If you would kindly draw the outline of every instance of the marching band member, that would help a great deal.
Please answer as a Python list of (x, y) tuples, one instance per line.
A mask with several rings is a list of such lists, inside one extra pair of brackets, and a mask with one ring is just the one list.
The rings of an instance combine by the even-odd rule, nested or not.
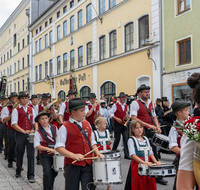
[[(97, 148), (95, 139), (94, 134), (90, 125), (85, 119), (85, 105), (84, 101), (80, 98), (74, 98), (69, 100), (68, 107), (68, 111), (70, 111), (71, 116), (69, 121), (63, 123), (61, 127), (58, 132), (56, 144), (55, 148), (61, 155), (65, 156), (65, 190), (79, 190), (79, 184), (81, 180), (82, 190), (95, 189), (91, 182), (93, 182), (93, 176), (91, 162), (92, 164), (92, 159), (84, 159), (88, 157), (92, 157), (92, 153), (91, 153), (84, 157), (84, 155), (88, 153), (94, 149), (95, 154), (100, 158), (104, 158), (104, 155), (100, 154), (99, 150)], [(78, 161), (73, 164), (71, 163), (75, 160)]]
[(34, 108), (35, 114), (37, 117), (38, 113), (39, 110), (37, 109), (39, 109), (37, 104), (38, 100), (37, 99), (37, 95), (33, 94), (33, 96), (32, 94), (30, 99), (31, 101), (28, 105), (28, 106)]
[(67, 112), (68, 108), (68, 102), (70, 100), (73, 98), (75, 98), (75, 92), (73, 90), (69, 90), (68, 93), (67, 98), (68, 96), (68, 101), (66, 101), (67, 102), (62, 103), (60, 110), (58, 114), (58, 118), (61, 124), (62, 122), (63, 124), (63, 120), (66, 121), (68, 121), (70, 116), (70, 114), (71, 113)]
[(91, 125), (93, 130), (96, 130), (95, 125), (95, 117), (102, 116), (103, 116), (103, 112), (102, 114), (99, 104), (96, 103), (96, 97), (95, 93), (90, 93), (89, 99), (90, 103), (87, 107), (86, 105), (85, 113), (86, 111), (86, 119), (90, 124)]
[(21, 177), (21, 171), (23, 162), (23, 158), (25, 150), (25, 146), (27, 150), (28, 165), (27, 163), (28, 170), (27, 175), (28, 180), (31, 184), (35, 182), (34, 175), (34, 148), (32, 143), (29, 143), (28, 139), (29, 135), (35, 126), (35, 130), (37, 130), (37, 125), (32, 125), (36, 122), (34, 121), (35, 117), (35, 113), (33, 108), (27, 106), (28, 100), (28, 96), (29, 95), (24, 92), (20, 92), (18, 98), (19, 102), (19, 106), (13, 110), (11, 121), (12, 127), (17, 131), (16, 133), (17, 153), (17, 164), (16, 173), (15, 177)]
[(44, 109), (49, 103), (50, 96), (48, 94), (44, 93), (42, 95), (42, 103), (38, 105), (38, 113), (44, 110)]
[(58, 116), (60, 109), (61, 108), (59, 103), (56, 103), (54, 106), (54, 110), (52, 115), (51, 115), (49, 120), (50, 124), (55, 125), (57, 128), (58, 130), (60, 128), (62, 124), (58, 123), (61, 121), (58, 120)]
[(16, 148), (15, 133), (16, 133), (15, 129), (11, 126), (11, 122), (12, 110), (14, 104), (17, 100), (18, 95), (17, 94), (16, 92), (11, 92), (10, 96), (9, 97), (9, 101), (12, 103), (3, 108), (2, 113), (2, 119), (4, 123), (7, 123), (8, 137), (8, 167), (11, 168), (13, 167), (13, 161), (16, 161)]
[(53, 190), (54, 183), (55, 177), (59, 174), (52, 168), (53, 164), (53, 158), (52, 156), (54, 155), (55, 151), (53, 147), (49, 147), (52, 145), (55, 145), (56, 140), (57, 136), (57, 129), (55, 126), (51, 125), (49, 125), (49, 121), (50, 113), (47, 113), (43, 111), (36, 116), (35, 121), (35, 122), (40, 123), (41, 126), (38, 131), (36, 131), (34, 139), (34, 148), (40, 151), (40, 158), (42, 163), (43, 169), (43, 189), (46, 190)]
[(124, 158), (126, 159), (130, 159), (128, 151), (127, 140), (128, 142), (128, 129), (124, 125), (127, 119), (125, 120), (124, 118), (126, 117), (128, 110), (127, 104), (125, 103), (126, 99), (126, 96), (124, 92), (120, 92), (119, 97), (119, 102), (115, 103), (112, 107), (109, 112), (111, 118), (113, 118), (114, 122), (114, 134), (115, 138), (112, 150), (117, 150), (120, 141), (121, 135), (121, 133), (123, 137), (124, 149)]
[[(174, 124), (171, 128), (169, 134), (169, 149), (171, 149), (171, 151), (175, 152), (177, 156), (176, 157), (176, 171), (178, 171), (178, 167), (180, 158), (181, 147), (180, 149), (180, 142), (182, 135), (182, 131), (176, 131), (181, 129), (178, 127), (183, 127), (183, 125), (186, 119), (188, 119), (189, 113), (190, 113), (190, 109), (189, 108), (190, 104), (182, 100), (176, 100), (171, 106), (173, 111), (175, 114), (177, 118), (175, 123)], [(173, 190), (176, 190), (176, 178), (175, 176), (174, 187), (173, 185)]]

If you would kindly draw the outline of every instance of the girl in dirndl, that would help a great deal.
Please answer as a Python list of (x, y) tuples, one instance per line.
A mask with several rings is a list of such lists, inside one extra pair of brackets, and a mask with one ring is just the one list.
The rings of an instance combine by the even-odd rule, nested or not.
[(132, 137), (131, 136), (135, 136), (137, 140), (140, 147), (144, 147), (147, 146), (147, 142), (144, 137), (144, 128), (142, 125), (141, 121), (137, 120), (133, 120), (130, 125), (130, 139), (129, 137), (128, 144), (129, 154), (133, 160), (132, 160), (127, 177), (125, 186), (125, 190), (155, 190), (157, 189), (156, 184), (156, 179), (148, 176), (140, 176), (138, 173), (138, 163), (145, 164), (149, 167), (151, 167), (154, 162), (157, 166), (162, 164), (156, 160), (153, 154), (153, 150), (149, 150), (148, 155), (149, 155), (148, 160), (148, 162), (145, 162), (144, 153), (144, 151), (139, 151)]

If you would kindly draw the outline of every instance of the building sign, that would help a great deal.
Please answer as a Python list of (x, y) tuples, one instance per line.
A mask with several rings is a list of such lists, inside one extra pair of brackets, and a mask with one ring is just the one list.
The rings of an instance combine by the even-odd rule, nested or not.
[[(76, 82), (80, 83), (81, 81), (85, 81), (86, 79), (86, 73), (81, 74), (83, 75), (79, 74), (76, 78)], [(66, 78), (60, 80), (60, 84), (61, 86), (64, 85), (68, 85), (70, 81), (70, 79)]]
[(185, 71), (185, 80), (186, 82), (188, 78), (194, 73), (200, 73), (200, 68), (198, 69), (194, 69)]

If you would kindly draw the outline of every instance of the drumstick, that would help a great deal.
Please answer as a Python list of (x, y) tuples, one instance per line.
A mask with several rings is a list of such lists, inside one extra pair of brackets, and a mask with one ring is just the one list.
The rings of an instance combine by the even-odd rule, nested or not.
[[(100, 147), (96, 147), (96, 148), (85, 154), (84, 157), (93, 152)], [(76, 163), (78, 160), (76, 160), (72, 162), (72, 164)]]
[[(158, 127), (161, 127), (159, 128), (164, 127), (168, 125), (163, 125)], [(148, 128), (149, 131), (151, 128)]]
[(86, 157), (88, 158), (84, 158), (84, 160), (91, 159), (99, 159), (99, 157)]
[[(141, 166), (148, 166), (145, 164), (141, 164)], [(161, 163), (161, 165), (164, 165), (166, 163)], [(152, 164), (154, 166), (157, 164)]]
[(35, 133), (35, 131), (30, 131), (30, 133)]

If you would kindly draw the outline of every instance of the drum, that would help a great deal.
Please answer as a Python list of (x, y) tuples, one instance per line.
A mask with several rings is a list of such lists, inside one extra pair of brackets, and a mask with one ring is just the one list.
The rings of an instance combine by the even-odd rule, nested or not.
[(53, 167), (56, 172), (61, 171), (65, 170), (64, 169), (64, 159), (65, 157), (61, 155), (57, 152), (56, 152), (53, 157)]
[(29, 136), (28, 141), (29, 139), (29, 143), (34, 143), (34, 139), (35, 133), (30, 133)]
[(199, 142), (195, 142), (194, 154), (193, 165), (195, 178), (198, 184), (199, 187), (200, 185), (200, 144)]
[(167, 136), (160, 134), (155, 133), (152, 139), (152, 143), (156, 146), (164, 150), (169, 151), (170, 151), (169, 148), (169, 138)]
[(93, 161), (93, 174), (94, 184), (97, 185), (104, 185), (102, 184), (109, 185), (114, 185), (121, 184), (123, 183), (122, 178), (121, 166), (120, 159), (121, 161), (121, 156), (119, 151), (112, 151), (104, 153), (105, 157), (106, 158), (101, 158), (94, 160)]

